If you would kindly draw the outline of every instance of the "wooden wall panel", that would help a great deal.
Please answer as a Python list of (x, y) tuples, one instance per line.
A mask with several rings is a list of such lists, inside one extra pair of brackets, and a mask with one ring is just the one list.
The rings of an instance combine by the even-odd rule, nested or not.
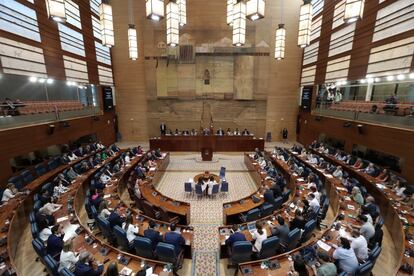
[(300, 132), (298, 136), (298, 141), (303, 144), (308, 145), (314, 140), (318, 138), (321, 133), (339, 140), (345, 140), (345, 150), (351, 153), (353, 144), (363, 145), (370, 149), (396, 156), (404, 160), (402, 171), (402, 176), (412, 183), (414, 182), (414, 154), (414, 131), (410, 131), (396, 128), (392, 128), (383, 126), (363, 123), (363, 134), (359, 134), (355, 123), (349, 128), (343, 127), (345, 120), (337, 119), (326, 117), (322, 117), (320, 121), (317, 121), (315, 116), (308, 113), (300, 113)]
[(99, 121), (95, 121), (93, 117), (81, 118), (67, 121), (71, 126), (66, 128), (58, 123), (54, 123), (55, 127), (54, 133), (51, 135), (47, 134), (49, 124), (44, 124), (7, 130), (0, 132), (0, 161), (0, 187), (5, 185), (7, 180), (12, 174), (12, 172), (9, 160), (14, 157), (27, 154), (32, 151), (44, 149), (52, 145), (68, 143), (86, 135), (96, 133), (98, 138), (105, 144), (110, 144), (115, 142), (114, 118), (114, 112), (108, 112), (102, 116), (98, 116)]

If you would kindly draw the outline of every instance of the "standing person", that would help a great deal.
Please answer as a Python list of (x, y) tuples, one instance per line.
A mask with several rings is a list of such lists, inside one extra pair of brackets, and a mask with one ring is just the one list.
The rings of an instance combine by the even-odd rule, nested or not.
[(164, 122), (161, 122), (160, 127), (160, 132), (163, 137), (165, 135), (167, 130), (166, 125)]
[(288, 132), (287, 128), (283, 128), (282, 133), (283, 143), (287, 143), (288, 136)]

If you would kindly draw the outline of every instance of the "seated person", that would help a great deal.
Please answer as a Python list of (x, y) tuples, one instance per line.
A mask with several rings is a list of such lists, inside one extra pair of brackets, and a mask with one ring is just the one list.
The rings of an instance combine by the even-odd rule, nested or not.
[(246, 127), (242, 132), (243, 137), (244, 136), (246, 136), (250, 135), (250, 133), (247, 129)]
[(99, 209), (99, 206), (103, 198), (100, 192), (95, 187), (91, 187), (90, 190), (90, 194), (89, 199), (91, 204), (95, 206), (95, 208)]
[(100, 181), (104, 184), (108, 183), (111, 179), (112, 178), (104, 173), (102, 173), (100, 177)]
[(381, 173), (375, 178), (376, 180), (377, 181), (381, 183), (385, 183), (389, 180), (389, 176), (390, 176), (388, 171), (387, 169), (383, 169)]
[(130, 213), (126, 218), (124, 224), (123, 222), (122, 227), (125, 231), (127, 235), (127, 238), (130, 243), (132, 243), (135, 238), (135, 237), (139, 235), (139, 228), (133, 224), (133, 217)]
[(290, 223), (289, 230), (291, 231), (295, 229), (296, 228), (304, 230), (304, 229), (306, 222), (302, 214), (302, 212), (300, 209), (296, 209), (295, 213), (295, 217)]
[(367, 175), (373, 176), (375, 172), (375, 168), (373, 163), (369, 163), (369, 165), (364, 169), (364, 173), (369, 174)]
[(398, 197), (403, 200), (406, 196), (404, 192), (405, 192), (407, 188), (405, 184), (403, 183), (398, 179), (396, 179), (395, 183), (394, 181), (393, 189)]
[(371, 222), (369, 221), (368, 220), (367, 216), (363, 215), (362, 214), (359, 218), (363, 224), (362, 225), (361, 227), (355, 226), (353, 227), (358, 228), (360, 228), (359, 233), (365, 238), (367, 242), (368, 243), (373, 236), (374, 238), (375, 232), (375, 228)]
[(119, 210), (119, 206), (118, 206), (114, 208), (114, 209), (111, 213), (108, 218), (109, 224), (110, 222), (110, 227), (112, 228), (116, 225), (122, 228), (122, 224), (124, 223), (125, 219), (121, 217)]
[(71, 151), (68, 155), (68, 158), (70, 161), (71, 162), (79, 158), (78, 157), (77, 155), (76, 155), (72, 152)]
[(66, 174), (67, 178), (71, 181), (73, 181), (80, 175), (78, 174), (74, 171), (72, 167), (71, 167), (67, 170)]
[(315, 197), (320, 204), (320, 199), (321, 195), (319, 191), (317, 190), (316, 186), (312, 186), (310, 189), (311, 193), (315, 195)]
[(53, 220), (53, 214), (61, 208), (62, 206), (61, 204), (57, 204), (57, 198), (55, 197), (51, 197), (49, 201), (39, 209), (39, 213), (43, 214), (49, 219)]
[(7, 187), (4, 191), (2, 197), (1, 202), (7, 202), (11, 199), (14, 198), (19, 195), (24, 194), (20, 192), (19, 192), (13, 183), (8, 183)]
[(98, 214), (103, 217), (107, 219), (110, 215), (111, 214), (111, 210), (108, 206), (108, 201), (104, 199), (100, 202), (100, 203), (98, 211)]
[(352, 189), (352, 199), (356, 202), (361, 206), (364, 204), (364, 200), (359, 188), (359, 187), (354, 186)]
[(156, 246), (158, 243), (163, 241), (163, 239), (160, 233), (160, 232), (155, 230), (156, 224), (155, 222), (151, 220), (149, 223), (148, 230), (147, 228), (144, 232), (144, 237), (149, 238), (152, 242), (153, 250), (155, 250)]
[(83, 173), (87, 172), (90, 168), (88, 165), (88, 162), (87, 161), (83, 161), (81, 164), (80, 170), (82, 174)]
[(312, 265), (312, 269), (315, 275), (320, 276), (336, 276), (337, 274), (337, 269), (335, 265), (331, 260), (327, 252), (323, 251), (319, 251), (317, 256), (318, 260), (319, 266)]
[(259, 253), (261, 250), (262, 246), (262, 242), (266, 239), (267, 239), (267, 232), (264, 228), (263, 222), (259, 221), (256, 221), (256, 229), (253, 231), (252, 238), (255, 242), (253, 246), (253, 252), (255, 252)]
[(316, 194), (311, 193), (309, 194), (308, 194), (309, 208), (312, 209), (313, 212), (317, 214), (318, 212), (319, 214), (320, 205), (315, 195)]
[(219, 128), (216, 133), (216, 135), (221, 136), (223, 136), (225, 134), (222, 128)]
[(186, 245), (185, 244), (185, 240), (180, 233), (176, 231), (176, 226), (173, 222), (170, 226), (170, 231), (165, 233), (164, 236), (164, 242), (174, 245), (175, 249), (175, 252), (177, 256), (181, 253), (183, 249), (182, 246)]
[(65, 233), (64, 233), (62, 225), (59, 224), (55, 225), (51, 228), (51, 235), (48, 236), (46, 250), (48, 254), (54, 258), (57, 262), (59, 262), (60, 256), (60, 254), (63, 248), (64, 244), (63, 240)]
[(359, 158), (358, 158), (355, 163), (354, 162), (353, 168), (359, 170), (357, 169), (361, 169), (363, 166), (364, 165), (362, 160)]
[(130, 154), (128, 151), (125, 156), (124, 160), (126, 164), (130, 164), (131, 162)]
[(238, 128), (236, 128), (233, 134), (237, 136), (240, 136), (241, 134)]
[(350, 274), (353, 275), (359, 266), (359, 263), (356, 256), (354, 251), (351, 247), (349, 240), (341, 236), (339, 244), (339, 248), (336, 244), (330, 244), (336, 249), (333, 253), (333, 258), (338, 261), (339, 270)]
[(234, 134), (233, 133), (229, 127), (226, 132), (226, 135), (230, 136)]
[(272, 236), (278, 236), (281, 242), (288, 243), (288, 236), (290, 231), (289, 226), (285, 224), (285, 221), (283, 217), (282, 216), (278, 216), (277, 219), (279, 226), (274, 227), (272, 230)]
[(380, 212), (379, 206), (375, 203), (375, 199), (371, 196), (369, 196), (365, 199), (365, 203), (362, 207), (361, 205), (361, 213), (362, 215), (369, 214), (373, 220), (377, 220), (375, 219), (379, 216)]
[(352, 237), (350, 240), (351, 242), (351, 248), (354, 250), (355, 254), (359, 261), (366, 261), (368, 258), (368, 243), (366, 239), (362, 236), (358, 230), (354, 229), (353, 229), (351, 233)]
[(232, 233), (229, 237), (225, 242), (225, 244), (227, 247), (229, 253), (231, 253), (232, 245), (233, 247), (234, 242), (241, 241), (246, 241), (246, 238), (244, 234), (239, 231), (239, 225), (235, 224), (232, 226), (231, 233)]
[(60, 254), (60, 260), (58, 272), (65, 268), (70, 270), (71, 271), (75, 270), (75, 266), (79, 259), (78, 253), (74, 252), (73, 251), (73, 240), (71, 239), (64, 243), (63, 248)]
[(92, 256), (92, 254), (87, 251), (84, 251), (80, 253), (79, 257), (79, 261), (76, 263), (74, 273), (77, 276), (99, 276), (102, 274), (104, 267), (103, 265), (98, 266), (96, 270), (93, 267), (94, 259)]
[(341, 166), (337, 166), (335, 171), (334, 171), (332, 175), (336, 178), (340, 180), (342, 180), (343, 176), (342, 166), (341, 168)]
[(62, 157), (61, 158), (62, 162), (65, 164), (67, 164), (71, 162), (71, 160), (69, 158), (67, 153), (63, 153)]

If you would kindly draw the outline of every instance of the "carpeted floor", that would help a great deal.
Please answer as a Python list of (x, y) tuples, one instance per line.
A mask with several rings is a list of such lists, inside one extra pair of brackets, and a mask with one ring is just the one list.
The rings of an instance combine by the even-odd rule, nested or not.
[[(229, 202), (243, 198), (249, 195), (257, 189), (256, 185), (246, 170), (242, 154), (215, 154), (215, 159), (211, 162), (200, 162), (198, 154), (187, 154), (171, 153), (170, 163), (163, 177), (156, 187), (158, 191), (167, 196), (182, 201), (191, 203), (191, 220), (190, 224), (194, 227), (193, 256), (193, 268), (192, 270), (194, 275), (219, 275), (219, 242), (218, 227), (223, 224), (223, 203)], [(195, 196), (189, 195), (184, 192), (184, 182), (198, 174), (207, 170), (218, 175), (221, 166), (226, 167), (226, 179), (229, 183), (229, 192), (225, 195), (219, 195), (214, 198), (203, 198), (199, 199)]]

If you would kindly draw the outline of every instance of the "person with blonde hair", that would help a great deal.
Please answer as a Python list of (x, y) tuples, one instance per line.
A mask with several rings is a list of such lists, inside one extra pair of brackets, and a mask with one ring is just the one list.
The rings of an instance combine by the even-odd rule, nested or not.
[(72, 239), (67, 241), (64, 244), (63, 249), (60, 254), (60, 258), (59, 271), (65, 268), (70, 269), (68, 270), (74, 271), (75, 265), (78, 261), (78, 253), (74, 252), (73, 249), (73, 243)]

